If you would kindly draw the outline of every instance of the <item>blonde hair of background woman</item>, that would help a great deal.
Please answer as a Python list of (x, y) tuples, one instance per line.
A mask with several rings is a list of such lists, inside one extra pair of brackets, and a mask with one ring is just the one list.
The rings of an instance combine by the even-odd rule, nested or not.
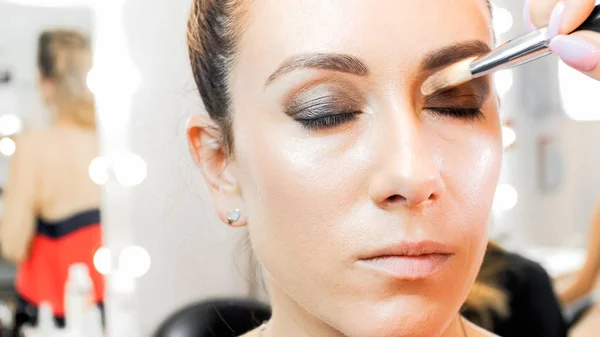
[(45, 96), (46, 103), (55, 108), (56, 117), (68, 119), (75, 123), (85, 127), (95, 128), (95, 110), (94, 97), (87, 85), (87, 76), (92, 66), (92, 58), (89, 40), (81, 33), (69, 30), (51, 30), (41, 34), (38, 44), (38, 66), (42, 82), (48, 81), (51, 88)]

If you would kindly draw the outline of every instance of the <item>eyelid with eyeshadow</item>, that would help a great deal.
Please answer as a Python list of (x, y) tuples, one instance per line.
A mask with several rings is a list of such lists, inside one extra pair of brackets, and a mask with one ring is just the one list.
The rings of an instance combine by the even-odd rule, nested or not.
[(425, 97), (424, 102), (425, 106), (430, 108), (437, 107), (473, 108), (481, 108), (489, 96), (490, 92), (490, 88), (489, 79), (485, 78), (481, 78), (460, 86)]
[(305, 88), (284, 100), (284, 110), (287, 115), (296, 119), (303, 119), (316, 118), (337, 113), (352, 113), (359, 112), (364, 106), (361, 97), (356, 91), (341, 84), (321, 83), (316, 85)]
[(312, 98), (292, 107), (290, 111), (286, 112), (288, 115), (292, 116), (296, 119), (305, 119), (318, 118), (326, 116), (344, 113), (356, 113), (360, 111), (360, 105), (356, 104), (356, 102), (349, 102), (345, 99), (332, 96), (323, 96)]

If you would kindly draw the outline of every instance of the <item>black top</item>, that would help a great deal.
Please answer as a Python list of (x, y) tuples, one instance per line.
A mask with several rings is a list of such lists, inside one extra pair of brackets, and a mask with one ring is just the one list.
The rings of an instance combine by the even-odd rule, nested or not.
[(65, 219), (53, 221), (49, 221), (39, 218), (37, 220), (36, 233), (52, 239), (60, 239), (78, 230), (94, 225), (100, 224), (101, 213), (99, 209), (90, 209), (73, 215)]
[[(510, 311), (507, 317), (493, 316), (494, 325), (493, 332), (501, 337), (567, 337), (567, 325), (562, 315), (561, 306), (554, 291), (551, 279), (545, 269), (539, 264), (516, 254), (498, 250), (491, 250), (485, 258), (499, 258), (503, 259), (503, 267), (497, 276), (497, 284), (508, 294)], [(466, 312), (465, 317), (469, 318), (470, 314)]]

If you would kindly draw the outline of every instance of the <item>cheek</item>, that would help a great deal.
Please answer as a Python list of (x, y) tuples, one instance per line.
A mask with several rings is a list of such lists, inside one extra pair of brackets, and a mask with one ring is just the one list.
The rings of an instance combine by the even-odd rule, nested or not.
[(436, 155), (441, 158), (440, 172), (446, 184), (447, 190), (451, 197), (450, 199), (457, 203), (456, 208), (457, 213), (473, 214), (488, 210), (487, 206), (491, 204), (498, 179), (502, 156), (501, 147), (496, 140), (485, 137), (471, 138), (469, 144), (451, 149), (442, 154)]
[[(359, 199), (364, 197), (366, 168), (356, 150), (339, 146), (340, 142), (336, 137), (302, 139), (276, 131), (268, 133), (264, 133), (238, 146), (240, 165), (245, 168), (241, 184), (248, 187), (244, 189), (244, 202), (250, 210), (251, 232), (254, 231), (254, 239), (267, 245), (286, 245), (285, 251), (294, 254), (308, 250), (327, 250), (326, 242), (333, 243), (340, 234), (340, 222), (349, 227), (348, 218)], [(280, 238), (276, 244), (268, 238), (274, 235)]]
[[(456, 132), (451, 134), (461, 136), (436, 144), (435, 157), (439, 167), (439, 171), (446, 185), (446, 217), (460, 231), (464, 241), (469, 243), (465, 248), (471, 250), (467, 255), (477, 259), (482, 258), (487, 242), (488, 224), (492, 205), (501, 167), (502, 157), (502, 148), (499, 128), (494, 127), (483, 133), (479, 131), (467, 132)], [(446, 133), (450, 134), (452, 127), (448, 127)]]

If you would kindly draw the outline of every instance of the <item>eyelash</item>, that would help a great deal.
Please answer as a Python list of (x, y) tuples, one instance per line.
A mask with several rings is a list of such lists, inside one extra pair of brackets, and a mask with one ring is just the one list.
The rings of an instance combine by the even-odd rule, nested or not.
[(441, 115), (458, 118), (464, 120), (471, 121), (480, 119), (484, 117), (484, 115), (481, 109), (473, 108), (429, 108), (427, 109), (437, 113)]
[(321, 130), (334, 128), (338, 126), (354, 120), (357, 118), (357, 112), (350, 113), (345, 113), (333, 114), (321, 117), (308, 119), (295, 119), (304, 127), (310, 130)]
[[(354, 120), (357, 118), (357, 112), (350, 113), (345, 113), (333, 114), (321, 117), (308, 119), (295, 119), (306, 128), (310, 130), (319, 130), (330, 129)], [(430, 110), (442, 115), (456, 118), (469, 121), (479, 119), (483, 117), (483, 113), (480, 109), (470, 108), (427, 108)]]

